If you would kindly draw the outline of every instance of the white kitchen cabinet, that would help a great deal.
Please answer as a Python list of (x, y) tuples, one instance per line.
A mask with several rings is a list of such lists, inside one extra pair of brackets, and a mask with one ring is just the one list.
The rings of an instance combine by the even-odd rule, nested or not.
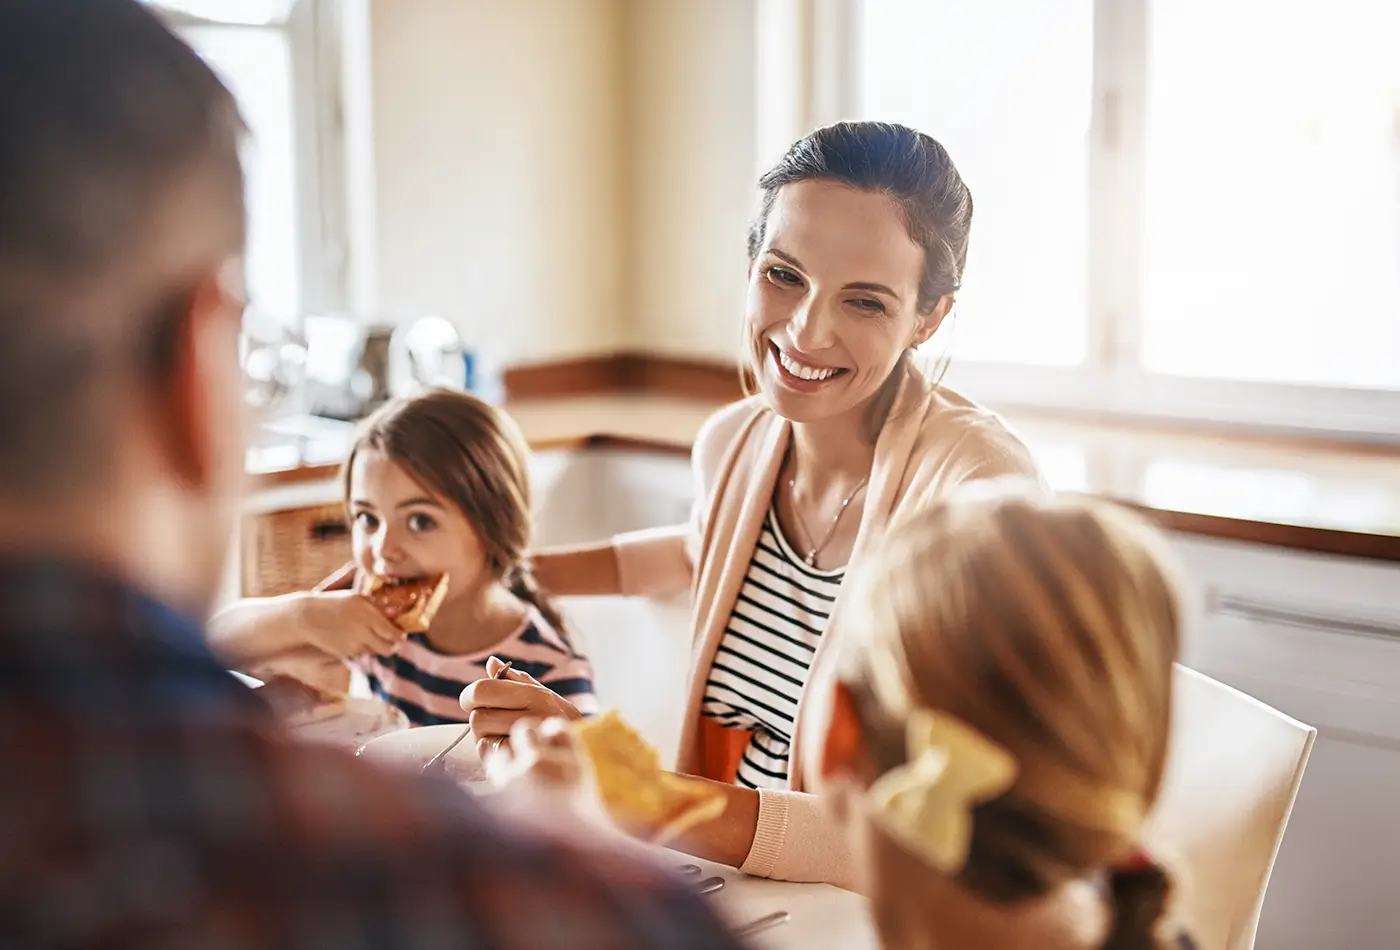
[(1312, 950), (1319, 947), (1378, 950), (1400, 946), (1400, 912), (1391, 895), (1392, 863), (1400, 851), (1400, 823), (1393, 814), (1400, 788), (1400, 565), (1310, 554), (1197, 538), (1175, 539), (1193, 583), (1195, 621), (1186, 656), (1187, 663), (1317, 728), (1319, 733), (1268, 892), (1257, 943), (1261, 950)]

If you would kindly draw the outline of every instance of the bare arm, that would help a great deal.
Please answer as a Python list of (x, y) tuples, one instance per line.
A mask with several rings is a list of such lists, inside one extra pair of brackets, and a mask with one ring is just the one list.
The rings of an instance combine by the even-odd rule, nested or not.
[(540, 585), (551, 594), (559, 596), (602, 596), (621, 594), (621, 582), (616, 555), (611, 541), (600, 543), (561, 547), (539, 552), (533, 555), (531, 561), (534, 574)]
[(236, 668), (243, 668), (294, 648), (309, 645), (300, 617), (306, 595), (304, 591), (275, 597), (243, 599), (223, 609), (210, 619), (207, 626), (207, 636), (211, 649), (225, 662)]
[(540, 551), (532, 557), (533, 570), (541, 586), (549, 593), (560, 596), (616, 596), (669, 597), (689, 590), (692, 577), (691, 555), (687, 545), (695, 529), (689, 524), (623, 533), (605, 542)]
[(387, 655), (393, 651), (406, 634), (384, 617), (367, 599), (347, 590), (298, 592), (276, 597), (243, 599), (220, 612), (209, 620), (207, 637), (212, 650), (235, 668), (246, 669), (289, 651), (312, 648), (332, 657), (349, 658), (368, 653)]
[[(758, 823), (760, 801), (758, 792), (749, 788), (688, 776), (691, 780), (702, 782), (711, 789), (720, 792), (726, 800), (726, 809), (718, 818), (689, 830), (669, 846), (693, 856), (738, 868), (744, 864), (752, 849)], [(644, 829), (652, 833), (639, 835), (645, 839), (653, 836), (658, 829)]]

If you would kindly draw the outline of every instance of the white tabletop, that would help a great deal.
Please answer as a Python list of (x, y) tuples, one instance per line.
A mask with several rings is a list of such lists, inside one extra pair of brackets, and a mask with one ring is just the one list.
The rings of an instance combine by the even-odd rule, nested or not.
[(750, 938), (747, 943), (758, 950), (877, 950), (879, 945), (869, 918), (867, 900), (860, 895), (824, 884), (797, 884), (745, 876), (732, 869), (676, 854), (675, 860), (682, 864), (692, 863), (703, 867), (703, 877), (718, 876), (725, 879), (725, 887), (711, 896), (723, 917), (737, 927), (777, 911), (787, 911), (791, 918), (788, 922)]

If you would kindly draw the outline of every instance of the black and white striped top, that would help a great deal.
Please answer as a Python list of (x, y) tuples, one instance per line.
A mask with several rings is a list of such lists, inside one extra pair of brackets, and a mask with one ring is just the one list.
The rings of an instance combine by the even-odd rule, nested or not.
[(755, 551), (708, 677), (701, 713), (728, 727), (754, 731), (740, 764), (736, 782), (752, 788), (789, 788), (789, 753), (798, 700), (807, 680), (815, 649), (824, 631), (846, 570), (820, 571), (810, 568), (787, 543), (770, 508)]

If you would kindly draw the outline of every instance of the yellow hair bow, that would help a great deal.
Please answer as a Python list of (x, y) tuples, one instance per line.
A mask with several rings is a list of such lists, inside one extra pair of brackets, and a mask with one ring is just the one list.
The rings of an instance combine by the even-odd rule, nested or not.
[(906, 728), (909, 760), (879, 778), (868, 791), (873, 818), (887, 833), (939, 870), (952, 875), (961, 870), (967, 859), (971, 838), (971, 811), (975, 805), (998, 797), (1012, 787), (1018, 771), (1016, 760), (1010, 753), (955, 717), (927, 710), (912, 710)]

